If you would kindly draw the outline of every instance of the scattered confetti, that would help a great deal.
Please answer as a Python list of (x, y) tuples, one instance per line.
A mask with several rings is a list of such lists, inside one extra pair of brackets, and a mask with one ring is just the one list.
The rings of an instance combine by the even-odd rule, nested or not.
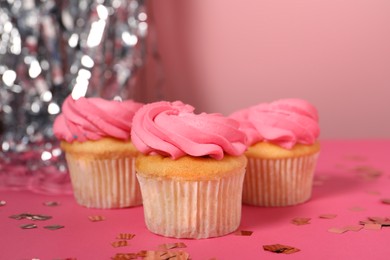
[(341, 234), (346, 232), (349, 230), (345, 227), (341, 228), (337, 227), (333, 227), (327, 230), (332, 233), (334, 233)]
[(233, 234), (240, 236), (251, 236), (253, 232), (254, 231), (240, 230), (236, 232)]
[(269, 251), (275, 253), (279, 253), (288, 254), (295, 253), (300, 251), (301, 250), (290, 246), (278, 244), (274, 244), (272, 245), (263, 245), (263, 248), (265, 251)]
[(170, 243), (159, 245), (159, 249), (166, 250), (177, 248), (186, 248), (186, 245), (184, 243), (180, 242), (178, 243)]
[(116, 248), (117, 247), (123, 247), (128, 245), (128, 244), (127, 240), (118, 240), (120, 241), (116, 241), (110, 244), (112, 245), (112, 246)]
[(381, 176), (382, 174), (382, 172), (381, 171), (370, 166), (359, 166), (354, 169), (359, 175), (361, 177), (367, 180), (372, 180), (377, 178)]
[(44, 202), (43, 205), (51, 207), (59, 206), (60, 204), (58, 202), (54, 201), (46, 201), (48, 202)]
[(344, 228), (348, 230), (346, 231), (351, 231), (355, 232), (360, 231), (363, 227), (363, 225), (349, 225), (351, 226), (347, 226)]
[(390, 205), (390, 198), (385, 198), (380, 201), (384, 204), (386, 204)]
[(166, 260), (170, 259), (181, 260), (186, 260), (190, 259), (190, 257), (188, 253), (184, 251), (144, 251), (144, 254), (143, 259), (146, 260), (159, 260), (157, 259)]
[(351, 231), (356, 232), (361, 230), (364, 226), (362, 225), (348, 225), (350, 226), (341, 227), (343, 228), (337, 227), (333, 227), (327, 230), (330, 231), (328, 232), (340, 234), (344, 233), (348, 231)]
[(24, 224), (20, 226), (22, 229), (33, 229), (37, 228), (37, 225), (33, 224)]
[(349, 210), (354, 211), (364, 211), (365, 209), (361, 207), (357, 206), (349, 208)]
[(364, 224), (362, 225), (369, 224), (380, 224), (382, 226), (390, 226), (390, 218), (382, 217), (368, 217), (368, 220), (360, 221), (360, 224)]
[(364, 229), (371, 230), (379, 230), (383, 227), (382, 226), (381, 224), (373, 223), (367, 223), (365, 224), (364, 225)]
[(0, 206), (5, 206), (6, 205), (6, 201), (2, 200), (0, 200)]
[(48, 220), (52, 218), (51, 216), (43, 215), (33, 215), (25, 217), (28, 219), (42, 221)]
[(44, 226), (45, 229), (53, 230), (57, 230), (60, 229), (65, 227), (62, 225), (47, 225), (49, 226)]
[(103, 216), (98, 215), (96, 216), (89, 216), (90, 221), (95, 222), (104, 221), (105, 219), (105, 217)]
[(332, 219), (337, 217), (337, 215), (335, 214), (323, 214), (319, 215), (319, 218), (326, 219)]
[(22, 214), (12, 215), (9, 217), (17, 220), (26, 219), (32, 220), (43, 221), (53, 218), (51, 216), (36, 214), (24, 213), (20, 213)]
[(332, 233), (340, 234), (344, 233), (348, 231), (348, 229), (344, 227), (341, 228), (337, 227), (333, 227), (327, 230)]
[(114, 260), (127, 260), (136, 259), (138, 258), (138, 254), (136, 253), (118, 253), (113, 257), (111, 258)]
[(296, 225), (303, 225), (310, 224), (310, 222), (311, 218), (302, 218), (298, 217), (293, 219), (292, 220), (291, 222)]
[(117, 237), (117, 239), (125, 240), (129, 240), (135, 237), (135, 234), (127, 233), (120, 233)]

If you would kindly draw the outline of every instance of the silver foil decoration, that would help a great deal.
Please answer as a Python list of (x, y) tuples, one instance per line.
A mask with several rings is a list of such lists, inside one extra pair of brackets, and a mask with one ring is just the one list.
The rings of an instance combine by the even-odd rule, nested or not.
[(71, 193), (71, 188), (63, 153), (59, 147), (59, 143), (53, 135), (52, 126), (55, 118), (60, 112), (63, 100), (71, 93), (77, 96), (98, 96), (109, 99), (116, 98), (133, 98), (138, 81), (138, 72), (144, 64), (147, 29), (147, 15), (144, 1), (140, 0), (0, 0), (0, 143), (1, 147), (0, 162), (0, 189), (27, 189), (44, 193)]

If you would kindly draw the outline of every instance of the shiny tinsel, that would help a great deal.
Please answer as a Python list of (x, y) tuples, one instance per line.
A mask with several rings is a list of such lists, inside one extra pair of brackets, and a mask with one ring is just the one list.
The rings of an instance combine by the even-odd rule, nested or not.
[(69, 178), (62, 152), (57, 141), (53, 135), (52, 126), (54, 119), (60, 112), (62, 102), (71, 91), (75, 91), (81, 96), (98, 96), (109, 99), (117, 97), (124, 98), (132, 98), (134, 94), (134, 87), (137, 83), (137, 73), (144, 63), (144, 42), (147, 31), (147, 17), (144, 1), (140, 0), (5, 0), (0, 2), (0, 140), (2, 151), (0, 157), (0, 188), (25, 189), (48, 193), (63, 193), (70, 192)]

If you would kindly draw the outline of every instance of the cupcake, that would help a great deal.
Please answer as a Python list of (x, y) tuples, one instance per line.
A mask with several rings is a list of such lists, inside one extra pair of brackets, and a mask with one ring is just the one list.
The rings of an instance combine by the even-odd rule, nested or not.
[(318, 114), (316, 108), (305, 100), (297, 99), (282, 99), (269, 103), (262, 103), (233, 113), (230, 117), (240, 122), (240, 129), (246, 133), (248, 149), (245, 153), (248, 159), (248, 164), (243, 187), (243, 203), (252, 205), (273, 207), (278, 206), (289, 206), (303, 203), (310, 199), (312, 191), (313, 176), (320, 149), (318, 138), (320, 131), (318, 121)]
[(89, 208), (120, 208), (141, 205), (142, 199), (139, 186), (133, 166), (135, 158), (139, 153), (131, 141), (130, 134), (134, 114), (143, 104), (131, 100), (121, 101), (82, 97), (76, 100), (70, 96), (65, 99), (62, 108), (62, 112), (55, 120), (53, 127), (54, 134), (60, 140), (60, 144), (65, 154), (72, 185), (74, 197), (79, 204)]
[(238, 122), (218, 114), (194, 114), (194, 108), (179, 101), (171, 102), (161, 101), (145, 105), (134, 115), (132, 131), (132, 142), (142, 154), (136, 159), (135, 168), (142, 192), (145, 221), (147, 228), (153, 233), (168, 237), (196, 239), (223, 236), (236, 230), (241, 222), (242, 196), (242, 188), (247, 160), (243, 154), (246, 149), (246, 138), (244, 133), (240, 131)]

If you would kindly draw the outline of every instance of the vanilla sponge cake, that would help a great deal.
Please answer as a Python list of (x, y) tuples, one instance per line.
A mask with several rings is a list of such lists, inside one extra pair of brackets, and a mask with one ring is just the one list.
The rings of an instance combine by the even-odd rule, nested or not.
[(76, 100), (71, 95), (66, 98), (62, 106), (62, 113), (56, 118), (53, 128), (54, 134), (61, 142), (61, 147), (65, 154), (73, 189), (73, 193), (76, 200), (82, 206), (94, 208), (121, 208), (142, 205), (142, 198), (138, 182), (135, 174), (134, 161), (138, 153), (130, 138), (133, 115), (143, 104), (130, 100), (120, 101), (81, 97)]
[(244, 179), (243, 196), (243, 203), (258, 206), (293, 206), (307, 201), (311, 198), (313, 177), (320, 149), (318, 138), (320, 131), (318, 121), (318, 113), (315, 107), (307, 101), (300, 99), (282, 99), (269, 103), (263, 103), (237, 111), (229, 116), (240, 122), (240, 129), (246, 134), (248, 148), (245, 154), (248, 159), (247, 171)]
[(175, 102), (160, 101), (146, 105), (135, 113), (132, 132), (132, 142), (142, 154), (137, 157), (135, 166), (142, 193), (145, 221), (146, 226), (151, 232), (168, 237), (201, 239), (205, 238), (223, 236), (236, 230), (241, 222), (242, 188), (247, 160), (243, 153), (246, 149), (244, 134), (238, 130), (239, 124), (235, 120), (229, 119), (218, 114), (194, 114), (194, 108), (179, 101)]

